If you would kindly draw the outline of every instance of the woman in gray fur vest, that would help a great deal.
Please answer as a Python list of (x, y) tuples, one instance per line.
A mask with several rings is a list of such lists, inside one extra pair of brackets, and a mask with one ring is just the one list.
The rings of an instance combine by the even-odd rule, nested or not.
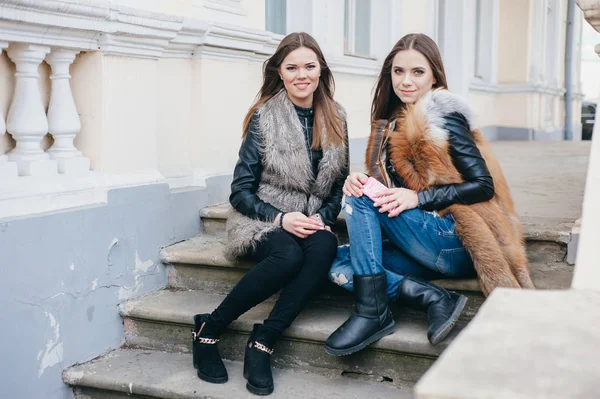
[(268, 318), (261, 324), (255, 324), (245, 349), (244, 370), (248, 390), (254, 394), (267, 395), (274, 390), (270, 360), (276, 340), (297, 316), (320, 285), (327, 281), (327, 273), (336, 255), (337, 240), (331, 229), (341, 209), (342, 188), (348, 172), (347, 132), (344, 111), (333, 100), (334, 80), (316, 40), (306, 33), (292, 33), (282, 40), (275, 53), (265, 64), (263, 84), (256, 101), (245, 117), (243, 138), (231, 188), (230, 202), (234, 210), (227, 224), (228, 239), (227, 254), (228, 258), (245, 257), (258, 262), (239, 282), (212, 313), (194, 315), (193, 359), (199, 378), (212, 383), (224, 383), (229, 379), (217, 347), (219, 336), (228, 325), (242, 314), (280, 290), (280, 295)]

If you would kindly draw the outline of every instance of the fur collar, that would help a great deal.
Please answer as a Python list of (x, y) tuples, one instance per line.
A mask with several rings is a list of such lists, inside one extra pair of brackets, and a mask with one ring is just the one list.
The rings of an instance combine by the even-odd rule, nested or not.
[(466, 118), (471, 131), (475, 128), (475, 119), (472, 110), (464, 98), (445, 89), (438, 89), (427, 92), (414, 106), (414, 112), (418, 114), (425, 121), (429, 128), (429, 134), (432, 139), (439, 141), (448, 141), (448, 132), (444, 127), (444, 118), (449, 115), (456, 112), (460, 113)]

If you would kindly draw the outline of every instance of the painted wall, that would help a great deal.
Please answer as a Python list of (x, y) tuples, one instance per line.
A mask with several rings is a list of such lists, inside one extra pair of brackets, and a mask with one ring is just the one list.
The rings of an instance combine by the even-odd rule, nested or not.
[(200, 233), (199, 208), (226, 198), (210, 198), (208, 192), (215, 193), (224, 191), (219, 185), (227, 187), (228, 181), (209, 183), (209, 188), (171, 192), (166, 183), (109, 191), (108, 204), (33, 217), (0, 220), (0, 248), (3, 277), (0, 281), (0, 303), (3, 338), (0, 342), (0, 352), (5, 363), (0, 374), (1, 398), (65, 398), (73, 396), (61, 381), (61, 371), (65, 366), (88, 360), (110, 349), (118, 347), (123, 339), (123, 329), (117, 306), (125, 299), (156, 290), (166, 284), (165, 268), (159, 263), (159, 248)]
[(530, 2), (536, 0), (500, 0), (499, 18), (498, 65), (497, 79), (498, 83), (513, 83), (526, 82), (528, 78), (529, 52), (530, 12)]

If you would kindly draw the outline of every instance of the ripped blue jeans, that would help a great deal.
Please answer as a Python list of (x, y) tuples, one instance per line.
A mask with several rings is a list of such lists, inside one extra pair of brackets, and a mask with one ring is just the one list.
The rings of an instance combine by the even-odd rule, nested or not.
[(451, 214), (441, 218), (437, 213), (424, 211), (420, 209), (413, 209), (402, 212), (399, 216), (390, 218), (387, 213), (380, 213), (378, 208), (374, 206), (371, 199), (364, 195), (358, 198), (344, 196), (343, 209), (351, 244), (338, 247), (337, 255), (329, 273), (330, 280), (348, 290), (353, 292), (353, 275), (386, 273), (390, 300), (396, 300), (399, 285), (404, 276), (412, 276), (428, 280), (451, 277), (456, 278), (470, 278), (476, 275), (471, 258), (455, 231), (455, 221)]

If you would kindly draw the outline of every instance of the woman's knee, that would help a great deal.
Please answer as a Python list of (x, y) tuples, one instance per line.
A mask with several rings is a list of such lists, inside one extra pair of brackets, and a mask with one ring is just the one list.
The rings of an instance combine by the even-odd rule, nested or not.
[(355, 209), (361, 209), (367, 207), (372, 207), (373, 202), (367, 195), (362, 195), (361, 197), (349, 196), (344, 195), (342, 205), (343, 212), (347, 215), (352, 215)]
[(275, 247), (274, 247), (269, 255), (270, 258), (275, 261), (276, 273), (292, 274), (296, 273), (301, 268), (304, 258), (303, 251), (296, 241), (290, 237), (290, 241), (286, 241)]
[(329, 280), (335, 284), (340, 286), (348, 290), (353, 291), (353, 279), (354, 271), (351, 264), (349, 253), (349, 245), (346, 245), (338, 247), (337, 254), (329, 270), (328, 275)]
[(317, 244), (310, 250), (320, 252), (321, 256), (328, 257), (332, 259), (336, 256), (338, 245), (338, 241), (336, 236), (332, 233), (325, 230), (315, 232), (311, 238)]

